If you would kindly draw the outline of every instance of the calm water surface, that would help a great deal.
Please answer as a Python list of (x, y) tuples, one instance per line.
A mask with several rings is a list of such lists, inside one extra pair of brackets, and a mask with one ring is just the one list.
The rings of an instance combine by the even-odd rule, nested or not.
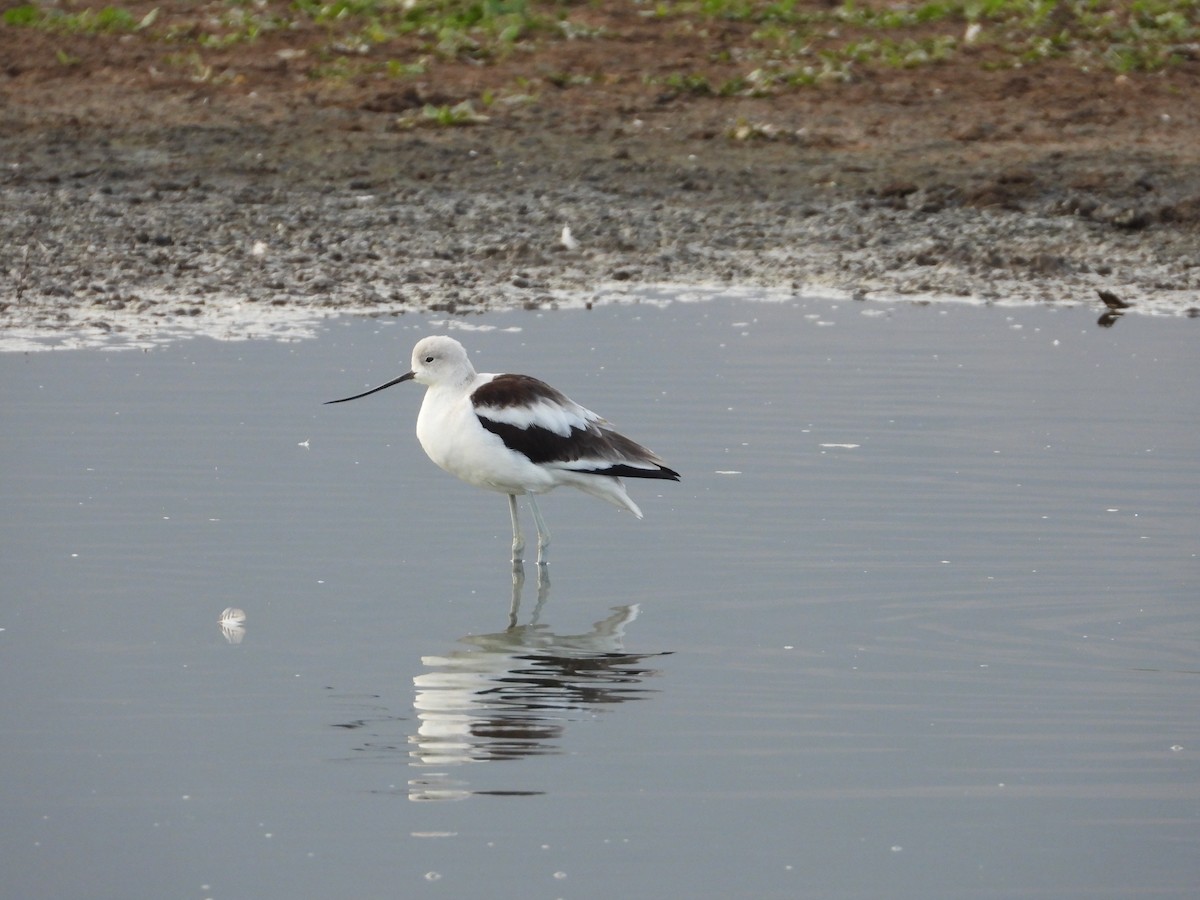
[[(424, 317), (331, 320), (318, 339), (294, 344), (183, 342), (149, 352), (0, 355), (0, 680), (0, 893), (16, 898), (576, 897), (1193, 897), (1200, 878), (1200, 416), (1196, 321), (1129, 316), (1104, 329), (1088, 311), (718, 300), (494, 315), (447, 323)], [(320, 404), (404, 372), (416, 338), (452, 327), (484, 371), (521, 370), (544, 377), (662, 454), (684, 481), (632, 485), (644, 522), (579, 493), (554, 492), (541, 503), (555, 537), (549, 583), (530, 566), (524, 584), (513, 584), (505, 499), (457, 483), (426, 460), (412, 433), (422, 389), (408, 385), (341, 407)], [(245, 630), (217, 626), (226, 606), (246, 610)]]

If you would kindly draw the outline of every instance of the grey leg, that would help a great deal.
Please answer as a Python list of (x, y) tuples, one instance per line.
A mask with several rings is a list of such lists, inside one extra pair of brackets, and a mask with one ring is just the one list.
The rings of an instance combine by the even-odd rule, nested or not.
[(528, 494), (528, 499), (533, 515), (538, 534), (538, 554), (537, 561), (539, 565), (546, 565), (546, 552), (550, 543), (550, 534), (533, 494)]

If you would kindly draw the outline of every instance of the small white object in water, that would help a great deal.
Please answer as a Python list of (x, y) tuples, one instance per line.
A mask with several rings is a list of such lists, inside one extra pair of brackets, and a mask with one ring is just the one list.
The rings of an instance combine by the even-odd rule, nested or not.
[(228, 643), (236, 645), (241, 643), (246, 633), (244, 626), (246, 615), (242, 609), (230, 607), (221, 612), (218, 622), (221, 633)]
[(244, 625), (246, 618), (246, 613), (240, 608), (229, 607), (222, 612), (219, 619), (219, 624), (226, 626), (239, 626)]
[(579, 241), (575, 239), (569, 226), (563, 226), (560, 238), (561, 243), (564, 248), (571, 251), (579, 248)]

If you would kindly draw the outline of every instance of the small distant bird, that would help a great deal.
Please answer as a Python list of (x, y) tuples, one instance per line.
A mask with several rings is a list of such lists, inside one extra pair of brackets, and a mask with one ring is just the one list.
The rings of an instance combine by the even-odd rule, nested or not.
[(578, 240), (573, 236), (572, 231), (569, 226), (563, 226), (560, 237), (561, 245), (568, 251), (574, 251), (580, 246)]
[(1102, 289), (1096, 289), (1097, 294), (1109, 309), (1118, 310), (1130, 308), (1133, 304), (1123, 300), (1114, 293), (1108, 290)]
[(517, 496), (526, 494), (538, 533), (538, 564), (545, 564), (550, 535), (534, 497), (564, 484), (608, 501), (642, 519), (642, 512), (627, 494), (622, 477), (680, 480), (679, 473), (665, 466), (655, 453), (615, 431), (603, 418), (573, 401), (548, 384), (527, 375), (477, 373), (461, 343), (446, 336), (430, 336), (419, 341), (413, 351), (411, 371), (371, 390), (327, 403), (339, 403), (364, 397), (410, 379), (428, 387), (417, 420), (416, 432), (423, 449), (435, 464), (469, 484), (507, 494), (513, 531), (512, 561), (519, 564), (525, 546), (517, 511)]

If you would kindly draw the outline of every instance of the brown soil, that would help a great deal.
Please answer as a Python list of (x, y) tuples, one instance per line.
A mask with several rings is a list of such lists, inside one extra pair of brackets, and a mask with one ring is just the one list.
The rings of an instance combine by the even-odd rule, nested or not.
[[(217, 298), (247, 270), (213, 275), (207, 288), (193, 284), (197, 250), (178, 232), (174, 210), (208, 209), (220, 194), (247, 216), (264, 203), (285, 218), (293, 202), (330, 234), (338, 225), (328, 195), (386, 194), (391, 205), (369, 247), (336, 252), (312, 238), (320, 270), (301, 287), (284, 272), (266, 275), (243, 292), (255, 301), (356, 305), (364, 295), (349, 282), (384, 277), (410, 286), (366, 301), (421, 306), (437, 301), (481, 303), (492, 285), (579, 288), (608, 279), (681, 280), (696, 278), (827, 285), (862, 292), (1009, 294), (1095, 301), (1095, 288), (1109, 287), (1142, 303), (1164, 296), (1181, 309), (1200, 304), (1200, 60), (1163, 73), (1122, 76), (1049, 61), (1027, 70), (989, 69), (979, 53), (916, 69), (865, 71), (855, 80), (761, 98), (712, 96), (663, 87), (666, 75), (705, 69), (717, 84), (737, 67), (706, 63), (720, 47), (736, 47), (744, 26), (715, 23), (702, 35), (616, 5), (593, 11), (604, 37), (555, 42), (489, 62), (431, 60), (420, 79), (311, 77), (321, 32), (288, 32), (192, 57), (188, 49), (125, 35), (73, 36), (0, 26), (0, 189), (7, 209), (0, 239), (0, 324), (77, 323), (69, 309), (158, 289)], [(488, 121), (465, 127), (414, 126), (425, 104), (447, 106), (469, 99)], [(71, 236), (81, 198), (123, 198), (120, 209), (88, 222), (89, 233)], [(568, 221), (585, 250), (577, 255), (550, 246)], [(233, 253), (214, 226), (206, 260)], [(416, 44), (373, 49), (402, 60), (417, 54)], [(696, 224), (685, 249), (663, 233)], [(288, 222), (285, 242), (294, 256), (299, 224)], [(78, 239), (85, 242), (91, 269), (71, 254)], [(784, 252), (786, 266), (763, 264), (767, 251)], [(443, 197), (460, 206), (428, 212)]]

